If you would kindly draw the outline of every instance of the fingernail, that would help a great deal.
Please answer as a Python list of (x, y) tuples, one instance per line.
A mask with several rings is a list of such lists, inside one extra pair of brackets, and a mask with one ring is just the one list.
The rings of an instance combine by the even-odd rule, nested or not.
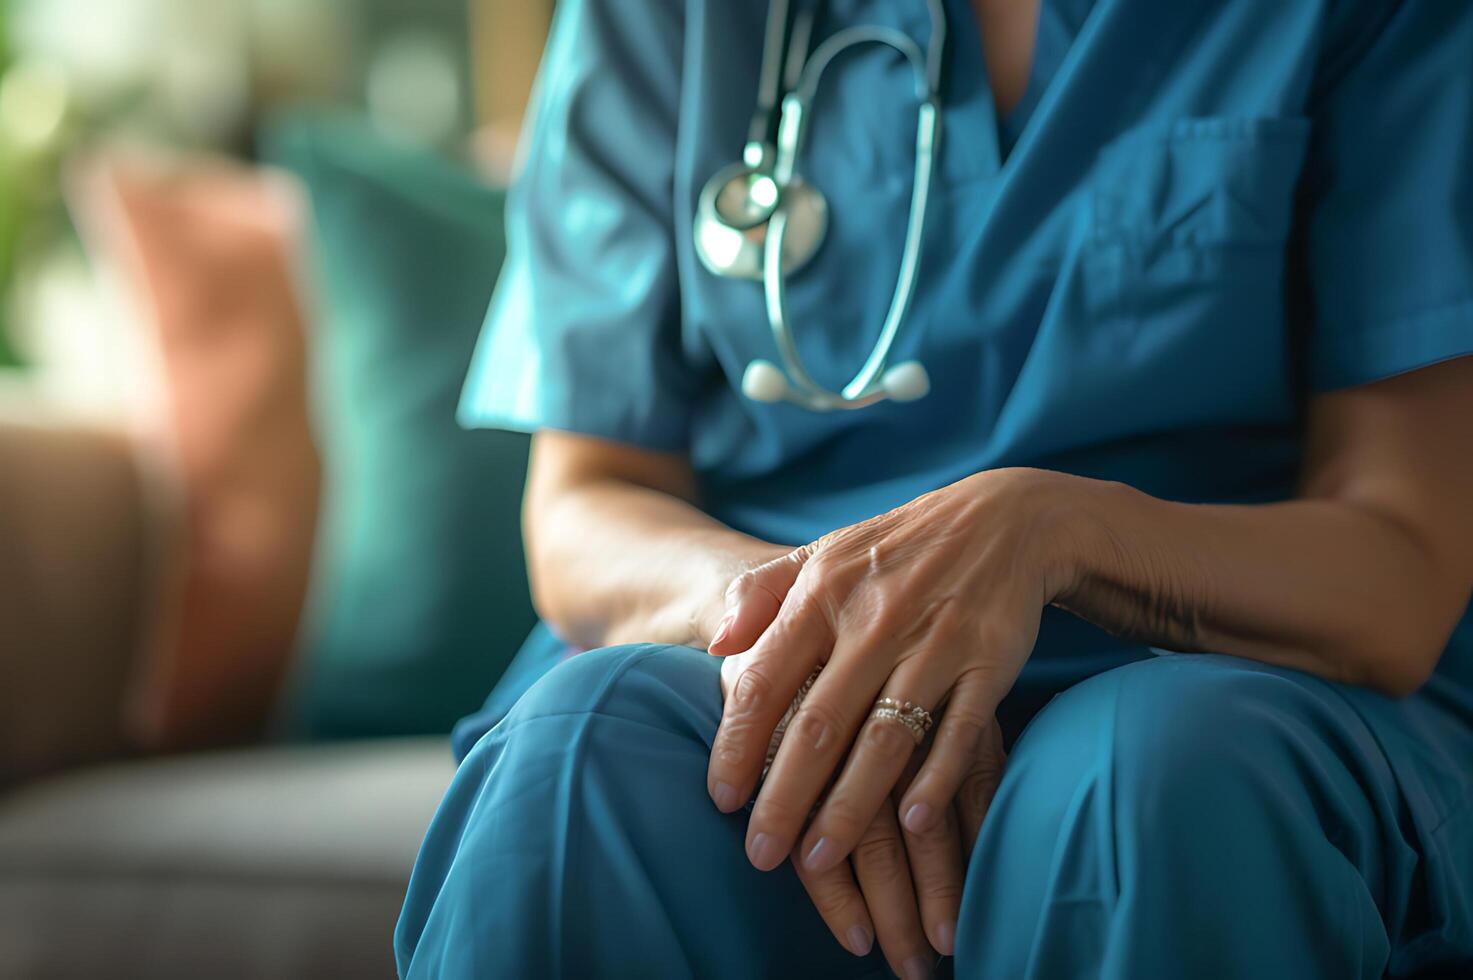
[(779, 865), (784, 857), (785, 851), (780, 842), (770, 835), (765, 833), (759, 833), (752, 839), (749, 849), (749, 857), (754, 866), (760, 870), (767, 871), (771, 870)]
[(955, 923), (951, 921), (944, 921), (937, 928), (940, 945), (938, 951), (943, 955), (955, 955)]
[(872, 937), (868, 930), (859, 925), (853, 925), (848, 932), (848, 948), (855, 955), (861, 957), (868, 955), (872, 948), (873, 942)]
[(929, 804), (923, 802), (912, 805), (906, 812), (904, 818), (904, 823), (907, 829), (914, 833), (921, 833), (929, 829), (932, 824), (934, 811)]
[(724, 782), (717, 781), (714, 788), (713, 799), (719, 810), (729, 813), (737, 809), (742, 804), (735, 788)]
[(927, 980), (932, 974), (932, 967), (930, 962), (926, 957), (916, 956), (907, 960), (903, 965), (905, 980)]
[(728, 613), (721, 621), (710, 645), (713, 647), (718, 645), (726, 638), (729, 633), (735, 617), (733, 613)]
[(811, 871), (823, 871), (836, 862), (838, 848), (829, 838), (825, 837), (818, 840), (805, 856), (804, 861), (805, 866)]

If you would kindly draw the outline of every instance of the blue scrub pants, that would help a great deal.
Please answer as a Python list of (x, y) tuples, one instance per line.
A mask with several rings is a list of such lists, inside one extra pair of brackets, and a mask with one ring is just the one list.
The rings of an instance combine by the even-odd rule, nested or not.
[[(1402, 702), (1230, 656), (1145, 656), (1072, 685), (1039, 710), (1016, 743), (969, 866), (958, 928), (955, 975), (988, 978), (1367, 978), (1422, 974), (1468, 976), (1473, 960), (1473, 716), (1464, 697), (1437, 684)], [(397, 966), (404, 977), (889, 977), (880, 952), (856, 959), (834, 941), (788, 864), (766, 875), (749, 866), (743, 846), (748, 813), (720, 814), (705, 793), (706, 759), (721, 711), (717, 660), (689, 648), (637, 644), (582, 653), (544, 675), (465, 758), (423, 846), (396, 935)]]

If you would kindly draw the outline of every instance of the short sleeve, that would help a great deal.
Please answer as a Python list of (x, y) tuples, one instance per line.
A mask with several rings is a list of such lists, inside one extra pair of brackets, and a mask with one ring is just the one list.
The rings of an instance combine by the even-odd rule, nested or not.
[(1321, 391), (1363, 384), (1473, 352), (1473, 4), (1463, 0), (1378, 0), (1358, 51), (1311, 105), (1314, 127), (1306, 174), (1308, 270), (1316, 318), (1309, 340), (1310, 382)]
[(531, 431), (556, 428), (667, 451), (685, 448), (690, 384), (680, 351), (678, 282), (673, 243), (673, 177), (682, 44), (681, 5), (673, 0), (567, 0), (560, 2), (535, 91), (519, 169), (507, 207), (508, 252), (459, 405), (461, 425)]

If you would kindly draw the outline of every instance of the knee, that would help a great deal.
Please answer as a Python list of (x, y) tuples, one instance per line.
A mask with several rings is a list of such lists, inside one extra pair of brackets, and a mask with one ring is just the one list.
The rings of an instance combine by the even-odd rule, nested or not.
[[(1049, 795), (1062, 808), (1085, 796), (1104, 809), (1116, 853), (1127, 862), (1134, 856), (1160, 869), (1190, 870), (1191, 860), (1168, 862), (1149, 859), (1186, 832), (1200, 845), (1212, 840), (1239, 839), (1253, 828), (1318, 825), (1313, 782), (1337, 778), (1332, 730), (1340, 721), (1319, 682), (1302, 674), (1223, 656), (1175, 655), (1129, 665), (1092, 678), (1057, 698), (1038, 718), (1019, 744), (1015, 759), (1037, 754), (1035, 772), (1054, 763), (1053, 779), (1069, 781)], [(1079, 761), (1058, 771), (1059, 756)]]
[(1303, 755), (1320, 744), (1331, 722), (1317, 681), (1302, 675), (1224, 656), (1166, 657), (1121, 669), (1113, 722), (1112, 768), (1118, 792), (1130, 802), (1140, 833), (1149, 835), (1183, 819), (1193, 819), (1203, 828), (1289, 803), (1291, 797), (1275, 789), (1285, 773), (1304, 772)]
[(508, 723), (548, 716), (597, 714), (658, 728), (688, 727), (708, 715), (720, 720), (719, 661), (691, 648), (659, 644), (631, 644), (592, 650), (574, 656), (557, 665), (532, 686), (508, 715)]
[[(1013, 913), (1005, 928), (971, 912), (983, 925), (958, 944), (967, 955), (995, 957), (1014, 974), (1036, 961), (1045, 976), (1101, 971), (1101, 963), (1114, 963), (1106, 975), (1158, 975), (1151, 963), (1180, 962), (1205, 951), (1238, 957), (1238, 966), (1270, 951), (1284, 934), (1306, 935), (1313, 924), (1363, 914), (1354, 927), (1374, 921), (1374, 908), (1348, 905), (1343, 897), (1360, 887), (1355, 867), (1344, 858), (1342, 836), (1367, 820), (1366, 794), (1351, 758), (1363, 733), (1333, 686), (1302, 674), (1220, 655), (1171, 655), (1108, 671), (1069, 689), (1042, 710), (1017, 742), (970, 864), (964, 913), (1009, 903)], [(1373, 927), (1367, 957), (1376, 956)], [(1239, 943), (1245, 932), (1262, 941)]]

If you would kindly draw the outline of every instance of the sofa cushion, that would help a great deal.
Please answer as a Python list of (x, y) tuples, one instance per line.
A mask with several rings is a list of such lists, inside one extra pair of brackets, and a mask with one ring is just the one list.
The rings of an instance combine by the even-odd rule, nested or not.
[(518, 525), (529, 438), (515, 433), (461, 430), (455, 422), (456, 403), (505, 249), (502, 193), (431, 152), (393, 142), (353, 118), (296, 112), (269, 126), (262, 144), (267, 158), (299, 176), (308, 190), (314, 219), (312, 280), (318, 308), (313, 347), (313, 394), (325, 470), (324, 507), (291, 717), (297, 730), (313, 738), (443, 733), (482, 702), (534, 623)]
[(132, 683), (140, 641), (149, 625), (141, 613), (151, 600), (157, 565), (152, 547), (162, 523), (153, 519), (143, 474), (128, 440), (119, 434), (77, 428), (42, 416), (29, 425), (0, 421), (0, 657), (0, 785), (58, 768), (120, 756), (127, 747), (122, 707)]
[(431, 738), (221, 753), (118, 765), (45, 781), (0, 798), (0, 977), (143, 977), (290, 978), (394, 976), (391, 936), (420, 840), (454, 769), (445, 740)]

